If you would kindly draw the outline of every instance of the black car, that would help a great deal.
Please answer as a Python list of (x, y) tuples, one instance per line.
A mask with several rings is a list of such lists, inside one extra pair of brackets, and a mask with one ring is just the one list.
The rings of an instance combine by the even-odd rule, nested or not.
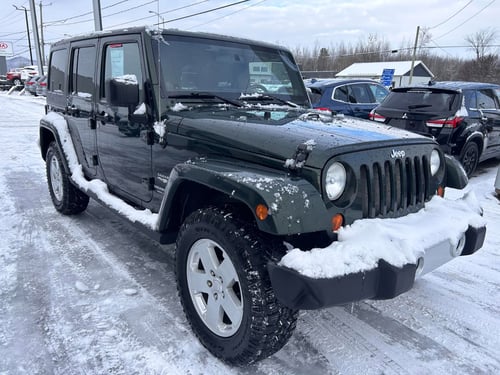
[(371, 110), (377, 106), (389, 93), (388, 89), (376, 81), (364, 79), (312, 79), (306, 81), (306, 85), (310, 92), (311, 101), (314, 108), (319, 109), (328, 109), (337, 113), (367, 119)]
[(432, 82), (428, 85), (420, 87), (406, 87), (394, 89), (379, 106), (370, 113), (370, 119), (403, 129), (430, 136), (436, 139), (444, 151), (460, 160), (468, 176), (472, 175), (476, 168), (478, 163), (489, 158), (500, 157), (500, 85), (472, 82)]

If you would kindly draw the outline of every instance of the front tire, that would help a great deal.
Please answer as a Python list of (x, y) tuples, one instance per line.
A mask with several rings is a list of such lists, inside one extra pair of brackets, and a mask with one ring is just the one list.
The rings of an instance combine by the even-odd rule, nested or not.
[(66, 171), (64, 168), (63, 159), (60, 151), (55, 142), (52, 142), (49, 146), (46, 156), (46, 171), (49, 190), (53, 204), (57, 211), (67, 215), (78, 214), (82, 212), (87, 208), (89, 201), (89, 197), (72, 184)]
[(278, 243), (262, 236), (254, 226), (237, 218), (229, 211), (216, 208), (207, 208), (193, 213), (185, 221), (178, 235), (176, 257), (176, 273), (179, 295), (187, 318), (194, 332), (205, 347), (217, 357), (233, 365), (244, 365), (266, 358), (282, 348), (290, 338), (296, 326), (297, 312), (284, 306), (277, 300), (271, 285), (266, 266), (270, 253), (279, 247)]

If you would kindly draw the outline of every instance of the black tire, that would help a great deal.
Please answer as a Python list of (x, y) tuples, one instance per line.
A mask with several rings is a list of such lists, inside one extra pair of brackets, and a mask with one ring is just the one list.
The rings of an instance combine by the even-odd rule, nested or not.
[(16, 78), (13, 81), (13, 85), (17, 86), (21, 86), (23, 84), (21, 80), (22, 79)]
[[(179, 233), (176, 246), (176, 276), (179, 295), (184, 311), (192, 329), (203, 345), (215, 356), (232, 365), (245, 365), (267, 357), (279, 350), (287, 343), (295, 328), (298, 315), (297, 311), (285, 307), (277, 300), (271, 285), (266, 265), (270, 255), (282, 245), (264, 236), (251, 224), (235, 217), (230, 211), (216, 208), (207, 208), (193, 213), (185, 221)], [(201, 313), (204, 306), (206, 314)]]
[(53, 204), (57, 211), (67, 215), (79, 214), (87, 208), (89, 201), (89, 197), (72, 184), (64, 168), (64, 162), (61, 154), (55, 142), (52, 142), (49, 146), (46, 156), (46, 171), (49, 190)]
[(475, 142), (468, 142), (463, 149), (460, 161), (468, 177), (470, 177), (475, 171), (479, 161), (479, 148)]

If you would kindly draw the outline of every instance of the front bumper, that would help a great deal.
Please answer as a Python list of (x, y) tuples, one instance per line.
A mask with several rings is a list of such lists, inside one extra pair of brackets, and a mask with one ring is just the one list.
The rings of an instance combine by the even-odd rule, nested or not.
[(333, 278), (316, 279), (301, 274), (295, 270), (269, 262), (268, 266), (271, 282), (278, 300), (289, 308), (311, 310), (368, 299), (391, 299), (411, 289), (417, 276), (429, 272), (459, 255), (468, 255), (472, 254), (482, 247), (486, 231), (486, 227), (475, 228), (470, 225), (465, 234), (465, 242), (458, 252), (448, 241), (442, 242), (426, 250), (424, 256), (420, 258), (418, 264), (407, 264), (400, 268), (391, 265), (383, 260), (379, 261), (377, 268), (368, 271), (349, 274)]

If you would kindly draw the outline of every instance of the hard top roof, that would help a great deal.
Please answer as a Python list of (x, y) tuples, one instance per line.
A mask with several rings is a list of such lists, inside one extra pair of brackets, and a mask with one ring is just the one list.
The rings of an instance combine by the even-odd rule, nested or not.
[(138, 27), (134, 27), (110, 30), (96, 31), (85, 34), (73, 36), (69, 38), (61, 40), (52, 44), (53, 47), (70, 42), (88, 39), (131, 34), (146, 33), (153, 35), (158, 34), (160, 31), (162, 34), (194, 37), (219, 40), (237, 43), (249, 44), (289, 51), (289, 49), (285, 47), (270, 43), (243, 38), (225, 35), (202, 32), (192, 32), (175, 29), (158, 29), (145, 26), (140, 26)]

